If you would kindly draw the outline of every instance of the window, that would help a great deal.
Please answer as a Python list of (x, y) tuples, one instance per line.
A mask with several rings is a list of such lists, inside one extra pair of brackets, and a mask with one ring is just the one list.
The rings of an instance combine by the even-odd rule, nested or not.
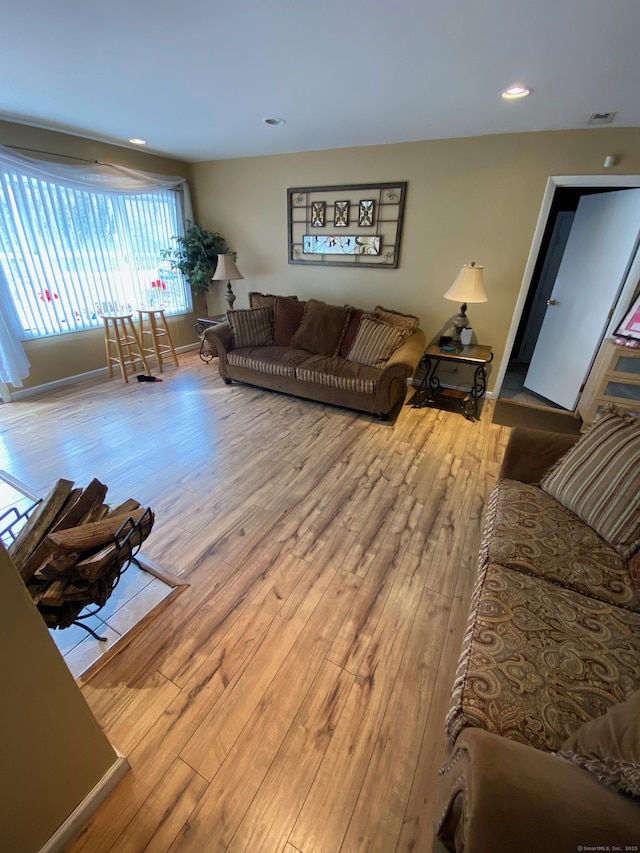
[(0, 164), (0, 260), (26, 339), (102, 327), (101, 313), (131, 312), (142, 305), (163, 307), (169, 315), (191, 310), (191, 292), (183, 277), (161, 259), (161, 250), (174, 246), (173, 237), (184, 233), (181, 192), (174, 189), (162, 189), (141, 193), (111, 192), (102, 189), (78, 188), (32, 176)]

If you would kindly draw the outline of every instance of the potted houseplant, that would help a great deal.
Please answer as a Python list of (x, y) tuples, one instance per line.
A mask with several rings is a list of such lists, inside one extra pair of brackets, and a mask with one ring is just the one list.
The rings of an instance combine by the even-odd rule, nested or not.
[(169, 261), (172, 269), (180, 271), (188, 280), (194, 294), (202, 298), (205, 314), (207, 314), (207, 293), (216, 267), (218, 254), (230, 254), (235, 260), (238, 256), (236, 252), (229, 249), (225, 239), (218, 232), (209, 232), (197, 224), (187, 221), (184, 236), (173, 237), (177, 244), (175, 248), (162, 250), (161, 255), (164, 260)]

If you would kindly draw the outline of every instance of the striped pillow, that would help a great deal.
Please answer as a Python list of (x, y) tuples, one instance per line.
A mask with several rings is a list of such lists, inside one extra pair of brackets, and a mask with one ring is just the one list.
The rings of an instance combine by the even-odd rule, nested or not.
[(600, 417), (576, 444), (549, 472), (541, 483), (541, 488), (581, 518), (623, 556), (628, 559), (640, 548), (640, 421), (628, 415), (610, 410)]
[(401, 329), (381, 322), (377, 322), (365, 314), (361, 320), (356, 337), (346, 357), (350, 361), (373, 367), (383, 367), (392, 354), (400, 345), (406, 336)]
[(252, 347), (258, 346), (273, 345), (273, 309), (268, 307), (263, 308), (231, 310), (227, 311), (227, 318), (234, 336), (235, 348)]

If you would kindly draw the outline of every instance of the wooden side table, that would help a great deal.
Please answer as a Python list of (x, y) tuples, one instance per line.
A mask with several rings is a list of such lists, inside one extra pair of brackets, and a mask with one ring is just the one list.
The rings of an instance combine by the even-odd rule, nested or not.
[(195, 327), (196, 331), (200, 337), (201, 341), (199, 356), (205, 363), (209, 363), (213, 358), (217, 357), (217, 354), (206, 339), (204, 333), (208, 327), (214, 326), (226, 321), (226, 314), (209, 317), (204, 317), (198, 318)]
[[(459, 400), (464, 414), (469, 420), (478, 420), (478, 402), (486, 394), (486, 366), (493, 360), (492, 346), (478, 344), (465, 346), (458, 345), (453, 352), (442, 351), (438, 344), (428, 346), (423, 355), (425, 374), (411, 402), (412, 408), (422, 408), (439, 401)], [(436, 374), (441, 361), (469, 365), (475, 368), (473, 383), (468, 391), (442, 386)]]

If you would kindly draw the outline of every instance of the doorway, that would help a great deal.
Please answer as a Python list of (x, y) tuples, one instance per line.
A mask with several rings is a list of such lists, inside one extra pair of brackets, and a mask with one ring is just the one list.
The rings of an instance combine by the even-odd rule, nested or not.
[[(517, 304), (508, 337), (502, 362), (497, 373), (494, 397), (528, 406), (566, 411), (558, 404), (525, 388), (525, 380), (553, 287), (579, 202), (585, 196), (640, 187), (640, 176), (572, 176), (549, 179)], [(598, 346), (590, 356), (595, 357)], [(620, 300), (626, 295), (623, 290)]]

